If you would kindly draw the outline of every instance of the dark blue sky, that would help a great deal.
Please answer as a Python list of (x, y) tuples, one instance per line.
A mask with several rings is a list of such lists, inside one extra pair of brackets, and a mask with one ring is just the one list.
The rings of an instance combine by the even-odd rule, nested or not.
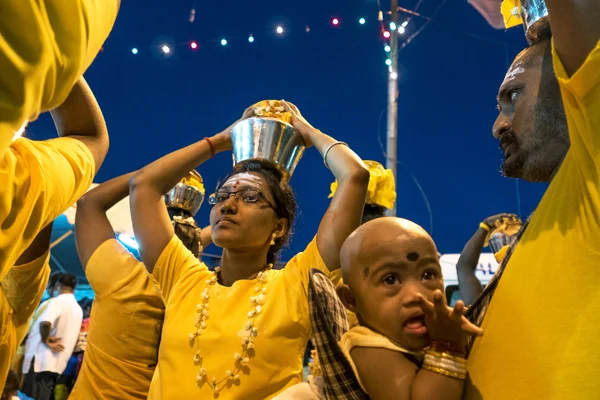
[[(144, 166), (158, 157), (226, 128), (249, 105), (261, 99), (284, 98), (295, 103), (312, 124), (338, 139), (345, 141), (363, 158), (385, 162), (378, 140), (379, 134), (385, 144), (385, 115), (379, 118), (387, 103), (387, 69), (378, 26), (376, 1), (367, 0), (241, 1), (216, 2), (198, 1), (194, 24), (187, 21), (193, 0), (123, 2), (115, 28), (86, 77), (103, 110), (111, 136), (111, 150), (96, 180), (100, 182)], [(507, 68), (505, 46), (482, 39), (505, 43), (510, 60), (526, 44), (520, 27), (508, 32), (493, 30), (465, 0), (449, 1), (430, 25), (401, 52), (398, 157), (398, 213), (430, 230), (430, 219), (425, 202), (410, 174), (415, 174), (429, 200), (433, 215), (433, 235), (442, 253), (459, 252), (484, 217), (501, 212), (518, 212), (516, 181), (500, 177), (499, 168), (502, 156), (490, 130), (496, 116), (495, 95)], [(301, 211), (296, 224), (296, 233), (285, 258), (301, 250), (312, 237), (328, 204), (329, 185), (333, 179), (315, 149), (308, 149), (291, 182), (296, 191)], [(231, 154), (222, 154), (199, 168), (209, 191), (231, 166)], [(522, 216), (532, 212), (546, 186), (519, 183)], [(47, 138), (55, 133), (46, 115), (28, 129), (32, 138)], [(162, 38), (179, 44), (171, 58), (164, 59), (152, 53)], [(424, 0), (420, 12), (430, 16), (442, 0)], [(284, 39), (273, 37), (274, 26), (281, 21), (289, 33)], [(205, 202), (197, 218), (202, 225), (208, 221), (209, 205)], [(190, 39), (200, 42), (200, 51), (193, 52), (185, 45)], [(410, 34), (425, 21), (415, 18), (407, 28)], [(400, 0), (402, 7), (413, 8), (416, 0)], [(337, 29), (330, 25), (333, 16), (343, 21)], [(257, 38), (254, 44), (246, 42), (249, 32)], [(218, 44), (223, 36), (230, 42), (226, 48)], [(362, 27), (356, 21), (363, 15), (368, 23)], [(131, 47), (139, 48), (139, 55), (131, 55)], [(382, 6), (389, 8), (389, 1), (382, 0)], [(311, 33), (305, 33), (305, 25), (311, 26)]]

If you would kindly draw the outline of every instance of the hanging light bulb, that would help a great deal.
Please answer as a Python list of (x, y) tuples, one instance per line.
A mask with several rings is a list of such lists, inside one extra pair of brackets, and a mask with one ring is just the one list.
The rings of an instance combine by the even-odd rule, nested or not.
[(253, 43), (255, 40), (252, 34), (250, 34), (248, 38), (248, 42), (251, 43)]
[(364, 18), (360, 18), (359, 20), (359, 24), (362, 25), (364, 25), (366, 23), (366, 19)]
[(132, 54), (137, 55), (138, 53), (138, 49), (136, 48), (132, 48), (131, 50)]
[(227, 40), (223, 38), (221, 41), (221, 45), (224, 46), (225, 46), (229, 43), (228, 42)]
[(384, 31), (383, 34), (384, 38), (389, 39), (391, 36), (390, 32), (388, 31)]
[(390, 25), (390, 29), (391, 31), (395, 31), (397, 28), (397, 26), (395, 22), (393, 21), (391, 21), (389, 27)]
[(388, 45), (387, 44), (384, 48), (384, 51), (388, 53), (391, 51), (391, 47)]
[(386, 62), (385, 60), (386, 65), (391, 66), (392, 64), (392, 60), (390, 59), (386, 59)]
[(400, 35), (404, 34), (406, 30), (405, 27), (401, 26), (399, 27), (398, 28), (398, 32)]

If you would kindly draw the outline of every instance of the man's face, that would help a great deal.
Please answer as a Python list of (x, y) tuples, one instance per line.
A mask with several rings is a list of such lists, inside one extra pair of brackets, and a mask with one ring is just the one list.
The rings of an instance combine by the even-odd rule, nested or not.
[(493, 135), (498, 140), (505, 158), (502, 167), (505, 176), (524, 179), (528, 181), (549, 181), (554, 171), (566, 153), (569, 146), (568, 131), (558, 84), (552, 68), (547, 65), (543, 68), (545, 54), (539, 49), (534, 50), (530, 48), (516, 58), (506, 75), (498, 93), (498, 106), (500, 113), (493, 127)]

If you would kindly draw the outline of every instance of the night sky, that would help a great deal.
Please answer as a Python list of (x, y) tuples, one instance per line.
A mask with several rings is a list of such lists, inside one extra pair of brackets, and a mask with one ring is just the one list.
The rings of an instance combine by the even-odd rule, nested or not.
[[(237, 119), (248, 105), (263, 99), (284, 99), (294, 102), (313, 126), (350, 145), (362, 158), (385, 162), (378, 136), (385, 144), (387, 84), (387, 69), (377, 17), (377, 4), (375, 0), (231, 1), (197, 1), (195, 23), (187, 22), (193, 0), (124, 1), (113, 32), (86, 76), (101, 106), (109, 128), (112, 148), (95, 181), (100, 182), (144, 166), (162, 155), (221, 131)], [(546, 186), (505, 179), (499, 172), (502, 155), (490, 129), (497, 115), (495, 97), (510, 60), (526, 45), (522, 28), (496, 32), (465, 0), (445, 3), (435, 20), (399, 54), (400, 79), (397, 193), (399, 215), (412, 220), (431, 232), (429, 209), (413, 177), (417, 179), (430, 203), (433, 219), (433, 236), (441, 253), (458, 253), (485, 217), (502, 212), (515, 212), (526, 218), (538, 202)], [(328, 204), (329, 185), (333, 179), (315, 148), (308, 149), (291, 181), (297, 194), (300, 211), (291, 245), (284, 255), (284, 260), (303, 249), (313, 235)], [(199, 167), (209, 194), (220, 177), (231, 168), (231, 153), (220, 155)], [(29, 127), (29, 136), (38, 140), (56, 135), (48, 114)], [(424, 0), (419, 12), (430, 17), (442, 0)], [(178, 45), (170, 58), (163, 57), (157, 50), (163, 41)], [(202, 226), (208, 223), (209, 205), (205, 202), (196, 219)], [(425, 22), (414, 17), (407, 28), (406, 37)], [(286, 27), (283, 39), (274, 34), (276, 24)], [(413, 8), (417, 0), (399, 0), (402, 7)], [(193, 52), (186, 44), (196, 39), (201, 47)], [(340, 18), (340, 27), (332, 27), (331, 19)], [(251, 32), (257, 40), (251, 45), (247, 39)], [(357, 24), (360, 17), (368, 19), (364, 26)], [(382, 8), (389, 9), (389, 1), (382, 0)], [(223, 37), (230, 43), (225, 47), (219, 44)], [(137, 55), (130, 53), (133, 47), (140, 49)]]

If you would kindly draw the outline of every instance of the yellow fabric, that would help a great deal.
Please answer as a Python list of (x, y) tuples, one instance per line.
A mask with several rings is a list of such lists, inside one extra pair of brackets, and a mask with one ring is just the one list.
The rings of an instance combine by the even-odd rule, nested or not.
[(292, 117), (291, 113), (287, 112), (280, 101), (276, 100), (265, 100), (259, 102), (254, 105), (254, 115), (258, 117), (262, 117), (275, 118), (290, 124), (292, 123)]
[(350, 355), (351, 350), (356, 347), (371, 348), (378, 348), (390, 350), (412, 355), (418, 358), (422, 358), (422, 352), (411, 351), (399, 346), (386, 337), (367, 328), (362, 326), (356, 326), (343, 335), (339, 343), (341, 349), (349, 362), (360, 385), (364, 392), (368, 394), (360, 378), (355, 364)]
[(0, 7), (0, 69), (0, 150), (1, 156), (12, 140), (14, 135), (26, 121), (36, 119), (39, 113), (55, 108), (64, 102), (74, 84), (92, 62), (110, 31), (116, 18), (118, 6), (118, 0), (76, 0), (72, 1), (56, 0), (0, 0)]
[(70, 399), (98, 399), (109, 400), (146, 399), (151, 381), (157, 361), (161, 330), (164, 317), (164, 304), (157, 284), (142, 264), (115, 239), (110, 239), (98, 247), (87, 264), (86, 276), (95, 294), (88, 334), (88, 342), (82, 367)]
[[(308, 276), (310, 268), (317, 268), (329, 274), (313, 239), (304, 251), (292, 258), (283, 270), (272, 270), (267, 273), (266, 300), (260, 316), (254, 321), (259, 333), (254, 343), (256, 357), (249, 359), (249, 375), (240, 373), (240, 384), (224, 389), (219, 396), (220, 400), (238, 399), (251, 400), (264, 400), (303, 380), (303, 356), (311, 332), (308, 305)], [(184, 398), (213, 399), (212, 389), (206, 384), (199, 388), (195, 380), (201, 366), (194, 365), (195, 346), (190, 346), (189, 334), (195, 330), (196, 305), (201, 302), (201, 294), (208, 285), (205, 281), (212, 275), (207, 267), (192, 255), (177, 237), (173, 236), (157, 261), (153, 274), (161, 286), (167, 307), (159, 355), (161, 397), (155, 396), (154, 388), (156, 381), (152, 383), (150, 399), (167, 399)], [(210, 287), (209, 316), (207, 327), (199, 338), (199, 346), (209, 378), (223, 379), (226, 371), (234, 368), (234, 354), (241, 351), (241, 341), (238, 333), (244, 329), (250, 307), (250, 298), (255, 295), (256, 280), (240, 280), (230, 287), (217, 284)]]
[[(395, 178), (392, 171), (389, 169), (385, 169), (379, 162), (367, 160), (364, 161), (368, 168), (370, 175), (366, 203), (376, 205), (382, 206), (389, 209), (393, 208), (394, 203), (396, 199), (395, 182)], [(333, 198), (338, 186), (338, 182), (334, 181), (330, 187), (331, 192), (329, 198)]]
[(510, 246), (503, 246), (498, 252), (494, 254), (495, 258), (499, 265), (500, 264), (501, 264)]
[(600, 369), (600, 343), (598, 339), (600, 328), (600, 276), (597, 272), (600, 261), (600, 80), (600, 42), (578, 71), (570, 79), (554, 51), (554, 65), (560, 86), (568, 124), (571, 146), (563, 163), (538, 206), (528, 227), (514, 252), (499, 284), (482, 325), (485, 335), (475, 340), (467, 365), (474, 386), (466, 385), (467, 399), (595, 399), (600, 391), (600, 381), (597, 376)]
[(506, 29), (512, 28), (512, 27), (523, 24), (523, 22), (520, 9), (521, 9), (520, 0), (504, 0), (501, 6), (501, 11)]
[[(522, 225), (522, 220), (517, 217), (506, 217), (499, 220), (496, 220), (493, 229), (488, 229), (489, 234), (486, 238), (484, 243), (484, 247), (487, 247), (489, 244), (489, 239), (496, 234), (503, 234), (507, 236), (511, 236), (516, 235), (519, 231)], [(487, 224), (481, 223), (485, 226)]]
[(1, 394), (14, 356), (19, 345), (23, 340), (29, 328), (29, 322), (44, 293), (50, 275), (49, 258), (49, 253), (29, 263), (18, 266), (14, 266), (1, 282), (0, 299), (0, 391)]
[(197, 171), (193, 170), (185, 177), (181, 179), (181, 183), (189, 185), (194, 187), (201, 191), (203, 193), (205, 193), (205, 188), (203, 182), (203, 180), (201, 176)]
[(77, 139), (65, 137), (44, 141), (33, 141), (21, 138), (12, 143), (8, 150), (0, 160), (0, 223), (2, 227), (0, 231), (0, 281), (22, 253), (31, 243), (39, 231), (50, 223), (82, 196), (91, 184), (95, 171), (95, 164), (93, 156), (87, 146)]

